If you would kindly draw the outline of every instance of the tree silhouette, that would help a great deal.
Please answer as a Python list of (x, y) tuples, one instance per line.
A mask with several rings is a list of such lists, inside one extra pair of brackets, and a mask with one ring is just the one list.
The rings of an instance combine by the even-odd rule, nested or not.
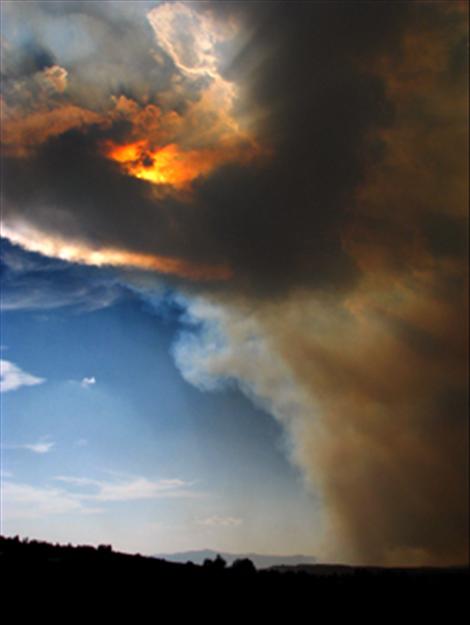
[(221, 571), (225, 569), (227, 562), (218, 554), (214, 560), (206, 559), (204, 560), (203, 565), (206, 568), (215, 571)]
[(256, 573), (256, 568), (252, 561), (247, 558), (237, 559), (233, 562), (231, 569), (238, 574), (243, 575), (248, 575)]

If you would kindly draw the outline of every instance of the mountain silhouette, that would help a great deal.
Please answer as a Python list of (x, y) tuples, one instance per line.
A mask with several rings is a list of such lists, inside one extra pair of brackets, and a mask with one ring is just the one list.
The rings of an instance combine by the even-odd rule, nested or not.
[(268, 555), (252, 553), (246, 553), (238, 554), (219, 551), (208, 549), (202, 550), (194, 550), (183, 552), (154, 554), (156, 558), (163, 559), (170, 562), (184, 563), (191, 562), (195, 564), (203, 564), (205, 560), (214, 560), (218, 554), (226, 561), (227, 565), (231, 566), (236, 560), (247, 559), (251, 560), (257, 569), (264, 569), (276, 566), (293, 566), (314, 564), (318, 561), (314, 556), (296, 555)]

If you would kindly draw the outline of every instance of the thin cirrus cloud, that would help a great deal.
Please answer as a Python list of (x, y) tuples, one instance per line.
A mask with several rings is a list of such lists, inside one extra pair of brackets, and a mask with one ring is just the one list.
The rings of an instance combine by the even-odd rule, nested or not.
[(150, 480), (141, 476), (113, 481), (99, 480), (87, 478), (68, 476), (59, 476), (54, 479), (60, 486), (40, 486), (17, 482), (11, 479), (5, 479), (2, 485), (3, 507), (4, 519), (30, 518), (46, 518), (57, 515), (76, 514), (97, 514), (105, 512), (105, 508), (94, 504), (101, 504), (169, 498), (193, 498), (201, 495), (190, 489), (192, 483), (177, 479)]
[(38, 454), (46, 454), (50, 452), (55, 445), (55, 442), (51, 441), (40, 441), (36, 443), (22, 445), (23, 448), (31, 451)]
[(2, 311), (50, 310), (73, 306), (83, 311), (93, 311), (110, 305), (121, 295), (123, 290), (113, 272), (99, 273), (93, 269), (55, 259), (36, 253), (26, 252), (19, 247), (8, 242), (2, 229), (2, 241), (0, 259), (0, 266), (2, 273), (2, 295), (0, 305)]
[(40, 455), (46, 454), (50, 452), (55, 447), (56, 443), (53, 441), (42, 439), (34, 443), (29, 443), (5, 446), (4, 449), (27, 450)]
[(74, 492), (74, 496), (82, 500), (91, 500), (105, 502), (118, 501), (127, 501), (166, 498), (175, 498), (196, 497), (196, 493), (190, 490), (191, 483), (180, 479), (172, 479), (150, 480), (142, 476), (116, 481), (110, 481), (70, 476), (57, 476), (56, 480), (69, 487), (80, 489)]
[(222, 516), (214, 515), (197, 521), (197, 524), (207, 527), (227, 527), (231, 528), (239, 526), (243, 523), (243, 519), (235, 517), (227, 516)]
[(38, 385), (44, 383), (45, 379), (33, 375), (24, 371), (19, 367), (10, 361), (0, 359), (0, 392), (7, 392), (20, 389), (21, 387)]
[(90, 513), (97, 512), (97, 510), (85, 507), (83, 503), (72, 494), (60, 488), (47, 486), (41, 487), (25, 483), (16, 482), (8, 479), (3, 481), (2, 490), (3, 509), (2, 513), (4, 522), (10, 519), (34, 519), (66, 514)]

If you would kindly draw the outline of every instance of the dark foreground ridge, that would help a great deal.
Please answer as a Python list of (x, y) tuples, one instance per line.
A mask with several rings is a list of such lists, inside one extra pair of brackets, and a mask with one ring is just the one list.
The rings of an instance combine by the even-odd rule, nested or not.
[(61, 585), (80, 589), (81, 594), (111, 581), (115, 593), (119, 588), (138, 588), (141, 593), (146, 590), (158, 588), (160, 595), (177, 588), (180, 593), (187, 591), (228, 591), (255, 596), (314, 598), (319, 602), (338, 601), (338, 597), (354, 597), (356, 602), (362, 599), (370, 604), (371, 597), (389, 601), (389, 605), (401, 601), (426, 602), (426, 607), (437, 600), (451, 608), (466, 604), (469, 573), (468, 567), (431, 568), (387, 568), (326, 565), (308, 565), (275, 567), (258, 571), (249, 559), (238, 559), (230, 567), (220, 555), (201, 564), (168, 562), (157, 558), (115, 552), (109, 545), (91, 546), (55, 545), (40, 541), (0, 536), (0, 564), (4, 579), (13, 584), (44, 583), (56, 589)]

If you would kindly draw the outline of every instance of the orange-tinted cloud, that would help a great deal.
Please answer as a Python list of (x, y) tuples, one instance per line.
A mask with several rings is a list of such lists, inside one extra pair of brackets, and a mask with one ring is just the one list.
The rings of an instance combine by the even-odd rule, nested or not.
[(222, 164), (232, 161), (242, 162), (252, 156), (248, 150), (243, 151), (239, 146), (232, 146), (182, 150), (177, 144), (172, 143), (156, 148), (151, 148), (149, 142), (144, 139), (130, 144), (118, 145), (110, 141), (106, 142), (104, 146), (104, 153), (108, 158), (121, 164), (125, 172), (129, 175), (159, 185), (168, 185), (177, 189), (186, 187), (197, 178), (208, 174)]
[[(4, 154), (26, 165), (42, 151), (74, 129), (76, 137), (90, 137), (90, 150), (96, 149), (96, 158), (113, 160), (119, 165), (112, 171), (160, 186), (159, 193), (188, 191), (196, 179), (207, 176), (226, 163), (244, 164), (263, 153), (256, 141), (243, 127), (234, 110), (238, 89), (236, 84), (223, 78), (220, 73), (220, 50), (216, 47), (236, 32), (237, 26), (234, 21), (228, 30), (188, 5), (173, 3), (157, 7), (146, 17), (155, 34), (155, 43), (160, 46), (160, 52), (154, 51), (155, 67), (164, 64), (160, 54), (162, 50), (175, 62), (170, 82), (171, 97), (163, 90), (153, 96), (130, 97), (117, 91), (96, 103), (96, 98), (88, 97), (87, 86), (80, 83), (80, 66), (71, 71), (57, 64), (51, 65), (30, 76), (12, 79), (2, 115), (2, 139)], [(107, 246), (98, 253), (88, 250), (86, 241), (80, 241), (80, 235), (62, 235), (59, 243), (41, 234), (39, 228), (30, 228), (31, 240), (26, 240), (17, 230), (18, 223), (5, 217), (4, 226), (11, 239), (30, 249), (80, 262), (133, 266), (182, 276), (192, 279), (226, 279), (232, 274), (222, 261), (208, 264), (185, 261), (163, 254), (141, 253), (137, 248)], [(188, 55), (186, 33), (180, 28), (169, 38), (162, 31), (183, 14), (189, 20), (192, 36), (190, 44), (202, 56), (193, 68), (181, 61), (179, 54)], [(143, 184), (141, 194), (149, 204), (155, 199)], [(61, 210), (53, 200), (51, 210)], [(10, 202), (9, 209), (14, 213), (16, 208)], [(103, 161), (103, 169), (109, 171), (108, 165)]]
[(5, 152), (17, 156), (26, 156), (35, 146), (43, 143), (52, 137), (63, 134), (72, 129), (81, 129), (93, 124), (103, 123), (103, 117), (96, 112), (71, 104), (66, 104), (55, 108), (35, 111), (27, 115), (18, 114), (14, 111), (8, 111), (4, 114), (2, 128), (2, 142)]
[(221, 281), (228, 280), (232, 275), (231, 269), (224, 265), (212, 265), (200, 263), (192, 263), (181, 259), (149, 254), (140, 253), (107, 247), (92, 247), (81, 242), (71, 241), (55, 236), (49, 235), (29, 227), (23, 224), (9, 225), (2, 224), (1, 234), (12, 242), (21, 246), (27, 250), (70, 262), (74, 262), (94, 266), (103, 266), (126, 267), (172, 275), (197, 281)]

